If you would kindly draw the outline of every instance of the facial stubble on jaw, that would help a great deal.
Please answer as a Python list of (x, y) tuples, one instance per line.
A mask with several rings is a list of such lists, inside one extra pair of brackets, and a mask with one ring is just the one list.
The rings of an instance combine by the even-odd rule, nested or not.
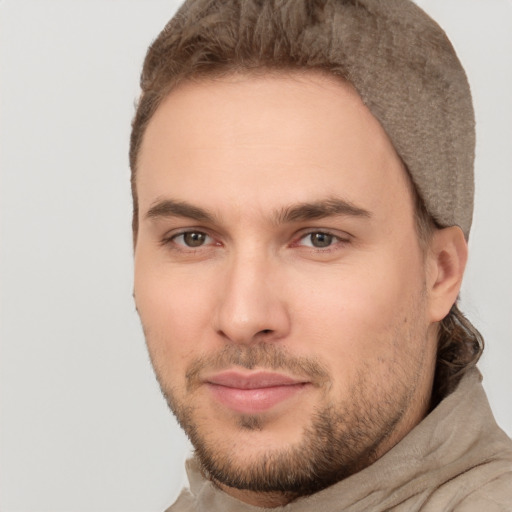
[[(406, 409), (410, 397), (406, 395), (392, 395), (381, 397), (380, 403), (374, 403), (370, 396), (366, 396), (368, 375), (373, 371), (369, 366), (358, 370), (358, 377), (344, 400), (337, 403), (327, 402), (315, 409), (308, 424), (304, 426), (300, 442), (285, 448), (271, 450), (258, 454), (257, 460), (245, 458), (243, 462), (237, 459), (237, 438), (231, 435), (226, 440), (210, 440), (211, 428), (206, 417), (201, 422), (201, 413), (193, 404), (193, 393), (200, 385), (201, 371), (238, 366), (249, 369), (260, 368), (289, 371), (296, 375), (306, 376), (318, 385), (320, 392), (326, 392), (332, 384), (329, 374), (316, 360), (292, 357), (276, 344), (261, 343), (253, 345), (229, 345), (213, 357), (204, 357), (195, 361), (187, 371), (187, 400), (179, 400), (173, 391), (165, 388), (161, 376), (157, 375), (163, 394), (181, 426), (190, 438), (204, 473), (214, 481), (236, 489), (267, 493), (283, 493), (291, 499), (317, 492), (345, 478), (369, 465), (375, 460), (378, 447), (393, 431)], [(268, 426), (264, 415), (244, 415), (239, 417), (236, 426), (240, 432), (262, 432)]]

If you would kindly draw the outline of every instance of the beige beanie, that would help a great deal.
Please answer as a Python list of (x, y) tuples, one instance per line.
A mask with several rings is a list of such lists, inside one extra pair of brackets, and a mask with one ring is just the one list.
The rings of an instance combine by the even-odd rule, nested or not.
[[(443, 30), (417, 6), (408, 0), (362, 0), (354, 2), (361, 16), (358, 42), (346, 55), (350, 72), (349, 78), (375, 116), (380, 121), (407, 167), (420, 195), (433, 218), (442, 226), (459, 225), (468, 239), (472, 219), (474, 195), (474, 181), (475, 121), (470, 89), (464, 70)], [(336, 39), (341, 46), (354, 35), (346, 23), (332, 24), (338, 32)]]
[(353, 84), (372, 113), (381, 123), (407, 167), (414, 183), (430, 214), (442, 226), (459, 225), (468, 238), (472, 220), (474, 187), (473, 170), (475, 141), (474, 116), (470, 91), (465, 73), (445, 33), (435, 22), (410, 0), (187, 0), (148, 50), (141, 79), (142, 94), (133, 124), (130, 154), (135, 205), (136, 195), (133, 178), (138, 150), (145, 127), (164, 96), (178, 81), (194, 75), (260, 68), (319, 68), (343, 76)]

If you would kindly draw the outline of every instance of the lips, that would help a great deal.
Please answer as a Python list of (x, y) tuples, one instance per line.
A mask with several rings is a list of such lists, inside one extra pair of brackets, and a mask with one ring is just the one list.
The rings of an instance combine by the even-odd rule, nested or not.
[(277, 373), (263, 372), (244, 373), (236, 371), (227, 371), (206, 378), (205, 382), (216, 401), (235, 412), (246, 414), (262, 413), (295, 396), (299, 393), (308, 385), (307, 381), (296, 379), (289, 376)]

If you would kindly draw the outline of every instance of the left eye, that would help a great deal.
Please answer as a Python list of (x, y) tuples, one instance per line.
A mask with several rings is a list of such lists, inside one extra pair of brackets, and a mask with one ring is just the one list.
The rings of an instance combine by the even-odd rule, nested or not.
[(308, 234), (301, 238), (301, 245), (316, 248), (326, 248), (330, 246), (336, 242), (340, 239), (334, 235), (328, 233), (322, 232), (314, 232)]
[(200, 247), (208, 243), (211, 243), (212, 240), (210, 236), (203, 232), (195, 231), (192, 231), (183, 233), (174, 236), (172, 240), (179, 245), (181, 245), (190, 248), (195, 248)]

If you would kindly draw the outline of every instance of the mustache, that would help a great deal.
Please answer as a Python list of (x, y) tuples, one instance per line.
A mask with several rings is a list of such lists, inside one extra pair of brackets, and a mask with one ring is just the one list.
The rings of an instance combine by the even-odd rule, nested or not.
[(237, 366), (249, 370), (256, 368), (278, 371), (284, 371), (298, 377), (303, 377), (315, 384), (320, 385), (330, 380), (328, 371), (320, 361), (313, 357), (293, 356), (286, 348), (274, 343), (259, 343), (248, 345), (241, 345), (230, 344), (215, 353), (200, 356), (192, 362), (186, 372), (186, 381), (187, 391), (192, 391), (201, 385), (201, 375), (208, 371), (220, 371)]

